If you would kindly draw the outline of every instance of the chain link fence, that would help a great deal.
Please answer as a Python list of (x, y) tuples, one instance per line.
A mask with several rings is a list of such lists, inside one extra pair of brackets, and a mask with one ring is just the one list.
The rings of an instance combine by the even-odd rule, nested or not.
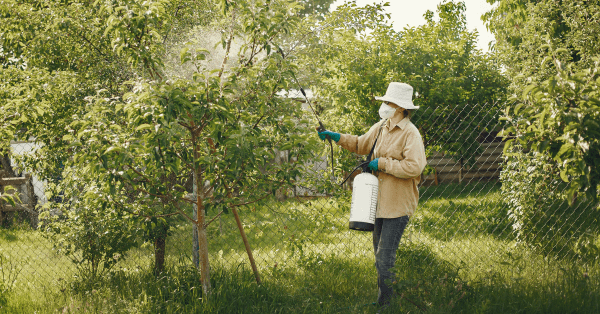
[[(597, 242), (599, 229), (596, 216), (590, 216), (590, 209), (598, 205), (582, 201), (570, 208), (560, 196), (561, 185), (539, 169), (543, 158), (533, 155), (524, 147), (518, 146), (508, 152), (521, 159), (512, 163), (508, 161), (502, 139), (497, 133), (503, 128), (498, 119), (500, 109), (496, 104), (479, 106), (467, 106), (442, 120), (426, 121), (418, 114), (412, 121), (421, 130), (427, 148), (428, 166), (421, 178), (419, 207), (411, 220), (401, 243), (401, 247), (424, 246), (431, 258), (447, 261), (462, 270), (463, 276), (475, 278), (500, 265), (512, 266), (518, 252), (531, 264), (558, 270), (561, 265), (586, 262), (595, 258), (589, 251)], [(342, 258), (369, 265), (374, 262), (371, 233), (348, 230), (351, 192), (350, 186), (337, 188), (334, 194), (309, 184), (318, 181), (299, 178), (296, 187), (278, 190), (270, 200), (239, 208), (240, 218), (260, 274), (268, 277), (279, 269), (327, 262), (328, 258)], [(45, 195), (46, 182), (39, 180), (35, 174), (22, 173), (17, 163), (12, 161), (17, 179), (10, 177), (8, 169), (3, 169), (2, 187), (13, 185), (21, 198), (22, 206), (2, 204), (0, 220), (0, 274), (4, 282), (22, 282), (34, 285), (51, 285), (80, 275), (74, 262), (54, 249), (61, 243), (54, 243), (46, 237), (42, 222), (38, 223), (37, 211), (48, 200)], [(208, 226), (210, 265), (227, 268), (249, 267), (247, 252), (233, 215), (221, 215)], [(193, 265), (193, 230), (189, 221), (174, 221), (167, 240), (166, 265)], [(154, 253), (152, 243), (140, 243), (114, 266), (134, 270), (152, 266)], [(315, 155), (315, 162), (304, 167), (307, 176), (326, 178), (331, 162), (328, 152)], [(530, 202), (532, 208), (522, 208), (514, 201), (521, 196), (511, 192), (540, 187), (545, 181), (550, 182), (543, 191), (532, 191), (530, 195), (539, 196), (540, 192), (554, 196)], [(11, 143), (12, 155), (26, 154), (35, 150), (36, 144), (28, 142)], [(455, 129), (437, 130), (436, 126), (453, 125)], [(285, 163), (286, 156), (283, 152), (280, 157)], [(457, 123), (449, 125), (448, 118)]]

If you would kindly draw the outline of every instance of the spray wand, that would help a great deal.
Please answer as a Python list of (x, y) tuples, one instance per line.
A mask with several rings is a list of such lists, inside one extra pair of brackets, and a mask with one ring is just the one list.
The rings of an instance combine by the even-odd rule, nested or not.
[[(381, 125), (379, 129), (378, 133), (372, 148), (370, 152), (367, 157), (366, 161), (362, 162), (356, 167), (352, 171), (339, 185), (342, 186), (352, 175), (358, 168), (362, 168), (362, 173), (370, 173), (372, 172), (368, 167), (374, 152), (375, 147), (385, 121)], [(322, 132), (326, 130), (326, 129), (313, 107), (304, 90), (292, 72), (292, 76), (300, 89), (300, 90), (310, 107), (313, 113), (317, 119), (319, 123), (319, 127), (317, 129), (318, 132)], [(334, 170), (334, 160), (332, 140), (330, 136), (326, 136), (329, 142), (331, 150), (331, 158), (332, 162), (331, 166), (332, 170), (332, 177), (335, 177)]]
[[(300, 89), (300, 90), (310, 107), (313, 113), (317, 119), (320, 126), (316, 128), (318, 132), (322, 132), (326, 131), (326, 129), (313, 107), (304, 90), (298, 81), (293, 73), (292, 72), (292, 76)], [(332, 178), (335, 178), (334, 165), (334, 160), (333, 149), (332, 140), (330, 136), (326, 136), (327, 139), (329, 143), (331, 151), (331, 162)]]

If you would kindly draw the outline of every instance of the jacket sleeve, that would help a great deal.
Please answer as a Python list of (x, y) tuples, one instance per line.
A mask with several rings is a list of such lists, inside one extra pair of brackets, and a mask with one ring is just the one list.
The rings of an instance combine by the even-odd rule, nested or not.
[(337, 144), (343, 148), (360, 155), (367, 155), (370, 151), (377, 136), (377, 133), (382, 122), (380, 121), (371, 127), (368, 132), (360, 136), (353, 135), (347, 134), (342, 134)]
[(407, 138), (403, 153), (405, 158), (403, 160), (399, 160), (387, 157), (380, 158), (379, 165), (380, 170), (399, 178), (405, 179), (417, 177), (421, 174), (427, 163), (425, 153), (423, 142), (418, 130), (414, 131)]

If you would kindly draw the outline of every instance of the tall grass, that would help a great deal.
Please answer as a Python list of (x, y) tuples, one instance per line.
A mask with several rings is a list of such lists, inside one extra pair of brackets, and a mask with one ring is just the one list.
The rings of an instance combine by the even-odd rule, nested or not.
[[(36, 231), (20, 228), (0, 230), (0, 254), (21, 269), (17, 280), (2, 295), (6, 301), (0, 304), (0, 312), (13, 313), (327, 313), (376, 313), (379, 309), (371, 304), (376, 298), (376, 275), (370, 233), (347, 230), (349, 198), (343, 197), (336, 199), (292, 200), (282, 203), (272, 201), (242, 210), (242, 219), (256, 258), (263, 284), (257, 285), (250, 270), (245, 250), (232, 217), (228, 215), (209, 226), (212, 284), (214, 291), (210, 297), (202, 296), (199, 273), (191, 264), (191, 226), (180, 223), (167, 240), (167, 270), (158, 277), (152, 273), (152, 247), (144, 246), (130, 251), (128, 257), (102, 278), (89, 278), (75, 270), (68, 259), (53, 253), (51, 244)], [(396, 290), (399, 297), (382, 313), (600, 313), (600, 267), (569, 260), (552, 260), (518, 245), (514, 237), (498, 185), (493, 183), (421, 187), (421, 201), (417, 214), (412, 217), (398, 253)], [(6, 287), (6, 278), (0, 278)]]

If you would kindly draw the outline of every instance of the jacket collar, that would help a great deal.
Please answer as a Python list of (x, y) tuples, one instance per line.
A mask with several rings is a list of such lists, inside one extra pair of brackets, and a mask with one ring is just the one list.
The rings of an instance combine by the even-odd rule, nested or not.
[[(395, 126), (399, 127), (402, 131), (410, 121), (410, 118), (408, 117), (404, 117), (401, 121), (394, 125)], [(386, 123), (386, 126), (390, 132), (392, 128), (393, 130), (393, 127), (390, 127), (391, 122), (389, 119)]]

